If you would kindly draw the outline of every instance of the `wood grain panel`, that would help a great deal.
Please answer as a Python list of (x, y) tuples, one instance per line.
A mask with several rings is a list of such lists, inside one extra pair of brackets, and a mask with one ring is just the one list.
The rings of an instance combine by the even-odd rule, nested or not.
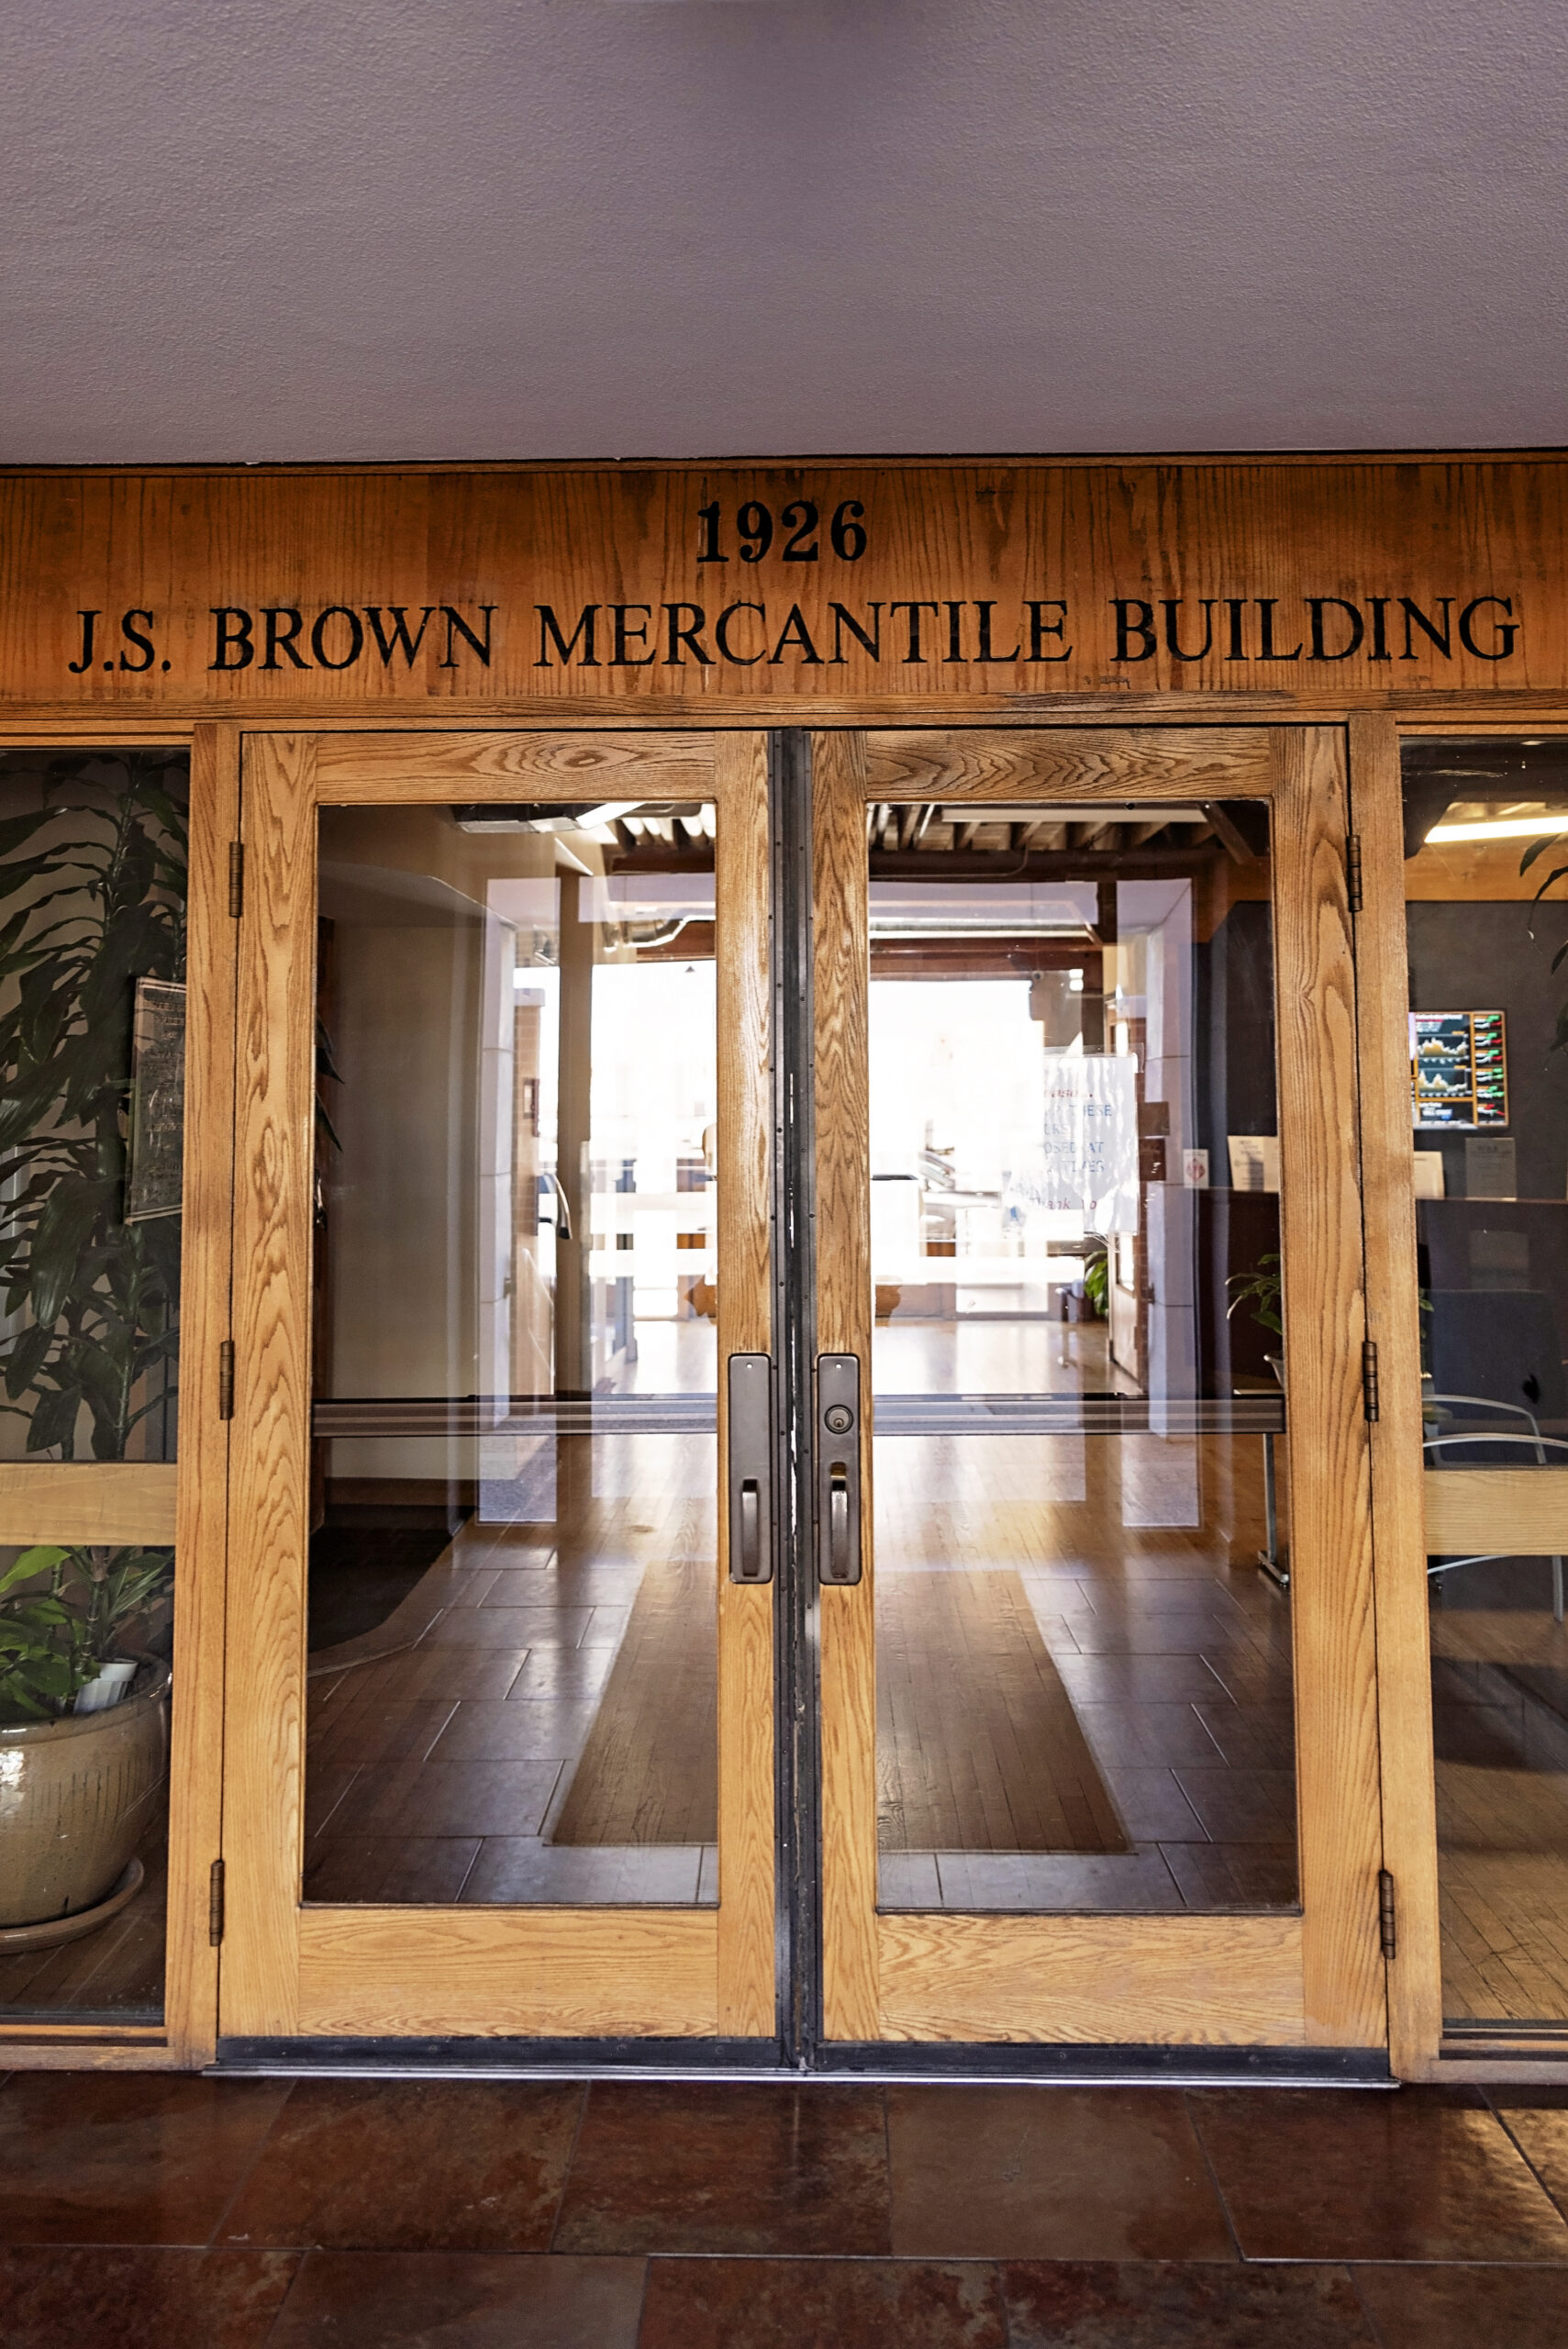
[(1428, 1555), (1482, 1554), (1547, 1556), (1568, 1554), (1568, 1467), (1491, 1469), (1427, 1470), (1421, 1479), (1425, 1504), (1425, 1548)]
[(440, 1909), (305, 1909), (299, 1922), (298, 2029), (307, 2034), (534, 2036), (714, 2036), (718, 2027), (716, 1917), (711, 1910), (490, 1909), (474, 1906)]
[(1264, 795), (1272, 789), (1273, 770), (1267, 729), (1240, 727), (1206, 729), (1058, 728), (1024, 733), (984, 728), (877, 731), (866, 736), (866, 791), (876, 799), (1027, 799), (1034, 796), (1176, 799)]
[(872, 1309), (870, 1226), (868, 871), (865, 844), (863, 737), (819, 733), (812, 736), (817, 1352), (853, 1353), (860, 1359), (862, 1403), (861, 1438), (862, 1580), (851, 1588), (823, 1588), (819, 1593), (824, 2029), (829, 2039), (869, 2040), (880, 2035), (874, 1919), (877, 1883), (871, 1375)]
[(1292, 1556), (1291, 1598), (1296, 1687), (1296, 1764), (1307, 2039), (1332, 2045), (1377, 2045), (1387, 2031), (1375, 1892), (1381, 1853), (1370, 1504), (1370, 1456), (1360, 1356), (1366, 1329), (1357, 1161), (1356, 997), (1345, 863), (1347, 804), (1343, 735), (1328, 729), (1281, 730), (1273, 855), (1278, 1071)]
[[(739, 1352), (773, 1353), (770, 1236), (772, 1049), (768, 915), (770, 850), (765, 736), (722, 736), (710, 786), (717, 793), (716, 909), (718, 1067), (718, 1359)], [(770, 2036), (775, 2029), (773, 1589), (739, 1586), (728, 1580), (728, 1511), (718, 1508), (720, 1902), (717, 1943), (718, 2030), (728, 2036)], [(728, 1379), (718, 1377), (721, 1494), (728, 1490)]]
[(308, 737), (274, 736), (247, 741), (242, 786), (242, 833), (246, 848), (246, 907), (239, 928), (233, 1323), (236, 1365), (232, 1453), (225, 1853), (228, 1910), (221, 1988), (222, 2029), (228, 2033), (288, 2036), (297, 2029), (295, 1922), (301, 1854), (309, 1369), (310, 1209), (313, 1140), (316, 896), (315, 741)]
[(1355, 922), (1362, 1188), (1368, 1330), (1379, 1351), (1380, 1416), (1371, 1431), (1384, 1855), (1397, 1887), (1397, 1957), (1386, 1971), (1391, 2065), (1401, 2077), (1421, 2076), (1436, 2061), (1441, 2014), (1432, 1725), (1421, 1460), (1420, 1353), (1407, 1029), (1408, 996), (1399, 744), (1391, 719), (1353, 720), (1349, 737), (1351, 822), (1361, 842), (1363, 906)]
[(144, 2034), (116, 2030), (112, 2035), (69, 2032), (61, 2037), (51, 2022), (46, 2037), (30, 2036), (39, 2027), (35, 2025), (0, 2031), (7, 2067), (31, 2071), (105, 2072), (108, 2071), (173, 2072), (190, 2069), (197, 2059), (153, 2032)]
[(234, 1159), (236, 928), (228, 910), (228, 850), (239, 829), (239, 740), (234, 729), (202, 727), (192, 747), (181, 1318), (181, 1384), (178, 1429), (174, 1676), (171, 1714), (170, 1830), (165, 2007), (172, 2049), (192, 2066), (211, 2060), (217, 2034), (219, 1962), (208, 1933), (209, 1870), (223, 1848), (224, 1665), (226, 1633), (229, 1423), (218, 1417), (217, 1349), (230, 1329)]
[(322, 736), (317, 744), (318, 795), (323, 803), (345, 800), (389, 804), (450, 799), (516, 798), (525, 790), (545, 799), (669, 797), (706, 797), (713, 788), (714, 736), (705, 733), (651, 731), (637, 735), (562, 735), (554, 732), (439, 733), (403, 731)]
[[(310, 710), (513, 710), (520, 701), (677, 707), (849, 704), (873, 695), (995, 709), (1028, 694), (1042, 704), (1211, 701), (1242, 685), (1278, 718), (1302, 707), (1384, 707), (1448, 690), (1496, 706), (1568, 687), (1568, 611), (1557, 559), (1568, 525), (1568, 468), (1559, 455), (1402, 458), (917, 462), (303, 470), (229, 468), (0, 474), (0, 690), (7, 703), (95, 712), (187, 707), (203, 716)], [(838, 559), (824, 529), (818, 562), (784, 565), (782, 531), (763, 562), (740, 567), (732, 518), (740, 503), (760, 498), (774, 514), (804, 495), (828, 519), (843, 499), (863, 504), (867, 545), (857, 562)], [(95, 656), (117, 649), (120, 612), (149, 611), (156, 658), (144, 673), (83, 660), (81, 611), (102, 614)], [(728, 540), (726, 564), (699, 563), (698, 508), (717, 501)], [(1407, 661), (1400, 596), (1448, 629), (1448, 653), (1416, 629)], [(565, 654), (544, 632), (546, 607), (572, 638), (591, 607), (596, 637)], [(220, 650), (217, 612), (248, 615), (249, 640)], [(699, 623), (695, 647), (673, 637), (671, 607)], [(419, 640), (399, 649), (390, 616), (401, 609)], [(1372, 596), (1383, 597), (1389, 639), (1380, 649)], [(1324, 597), (1349, 597), (1362, 630), (1352, 646), (1349, 615)]]
[(924, 1914), (882, 1916), (877, 1921), (884, 2034), (891, 2039), (1094, 2044), (1297, 2045), (1308, 2037), (1302, 2005), (1302, 1922), (1295, 1917), (1192, 1917), (1019, 1918)]
[(176, 1541), (176, 1469), (173, 1464), (6, 1462), (0, 1464), (0, 1544), (63, 1543), (164, 1544)]

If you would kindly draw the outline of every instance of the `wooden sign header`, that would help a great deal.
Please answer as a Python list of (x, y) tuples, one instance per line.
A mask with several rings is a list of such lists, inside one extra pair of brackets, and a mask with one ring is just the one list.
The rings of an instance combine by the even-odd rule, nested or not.
[(812, 463), (779, 467), (21, 473), (0, 476), (0, 703), (6, 707), (409, 707), (563, 700), (683, 702), (1236, 693), (1361, 707), (1415, 694), (1568, 694), (1568, 460), (1551, 457), (1100, 463)]

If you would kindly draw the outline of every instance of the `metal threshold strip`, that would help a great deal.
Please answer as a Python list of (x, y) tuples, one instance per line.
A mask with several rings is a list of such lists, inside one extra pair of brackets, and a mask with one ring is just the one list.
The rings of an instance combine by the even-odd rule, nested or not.
[(304, 2076), (643, 2080), (840, 2085), (851, 2081), (907, 2084), (1184, 2087), (1285, 2086), (1307, 2088), (1396, 2088), (1385, 2051), (1362, 2049), (1051, 2044), (911, 2045), (900, 2043), (820, 2046), (812, 2069), (784, 2064), (775, 2043), (752, 2041), (528, 2041), (470, 2038), (281, 2040), (238, 2038), (220, 2040), (208, 2076)]

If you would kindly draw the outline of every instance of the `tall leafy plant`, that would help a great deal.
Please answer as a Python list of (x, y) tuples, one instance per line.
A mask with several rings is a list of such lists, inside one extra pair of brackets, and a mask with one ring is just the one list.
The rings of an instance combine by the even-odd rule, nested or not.
[(0, 1347), (6, 1410), (27, 1419), (26, 1451), (76, 1458), (83, 1412), (93, 1458), (121, 1460), (141, 1419), (168, 1405), (177, 1354), (181, 1228), (175, 1216), (126, 1224), (123, 1214), (134, 980), (141, 975), (176, 981), (184, 977), (188, 793), (184, 756), (158, 751), (52, 757), (42, 765), (41, 804), (0, 822), (0, 1273), (6, 1314), (21, 1324)]

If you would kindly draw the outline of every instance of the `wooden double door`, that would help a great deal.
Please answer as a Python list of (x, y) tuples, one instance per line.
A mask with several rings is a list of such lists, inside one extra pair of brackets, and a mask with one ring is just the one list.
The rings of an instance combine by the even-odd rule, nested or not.
[(628, 2043), (704, 2060), (856, 2065), (921, 2049), (1330, 2049), (1370, 2063), (1386, 2044), (1369, 1453), (1344, 738), (1332, 729), (259, 732), (245, 739), (241, 785), (220, 2045), (350, 2041)]

